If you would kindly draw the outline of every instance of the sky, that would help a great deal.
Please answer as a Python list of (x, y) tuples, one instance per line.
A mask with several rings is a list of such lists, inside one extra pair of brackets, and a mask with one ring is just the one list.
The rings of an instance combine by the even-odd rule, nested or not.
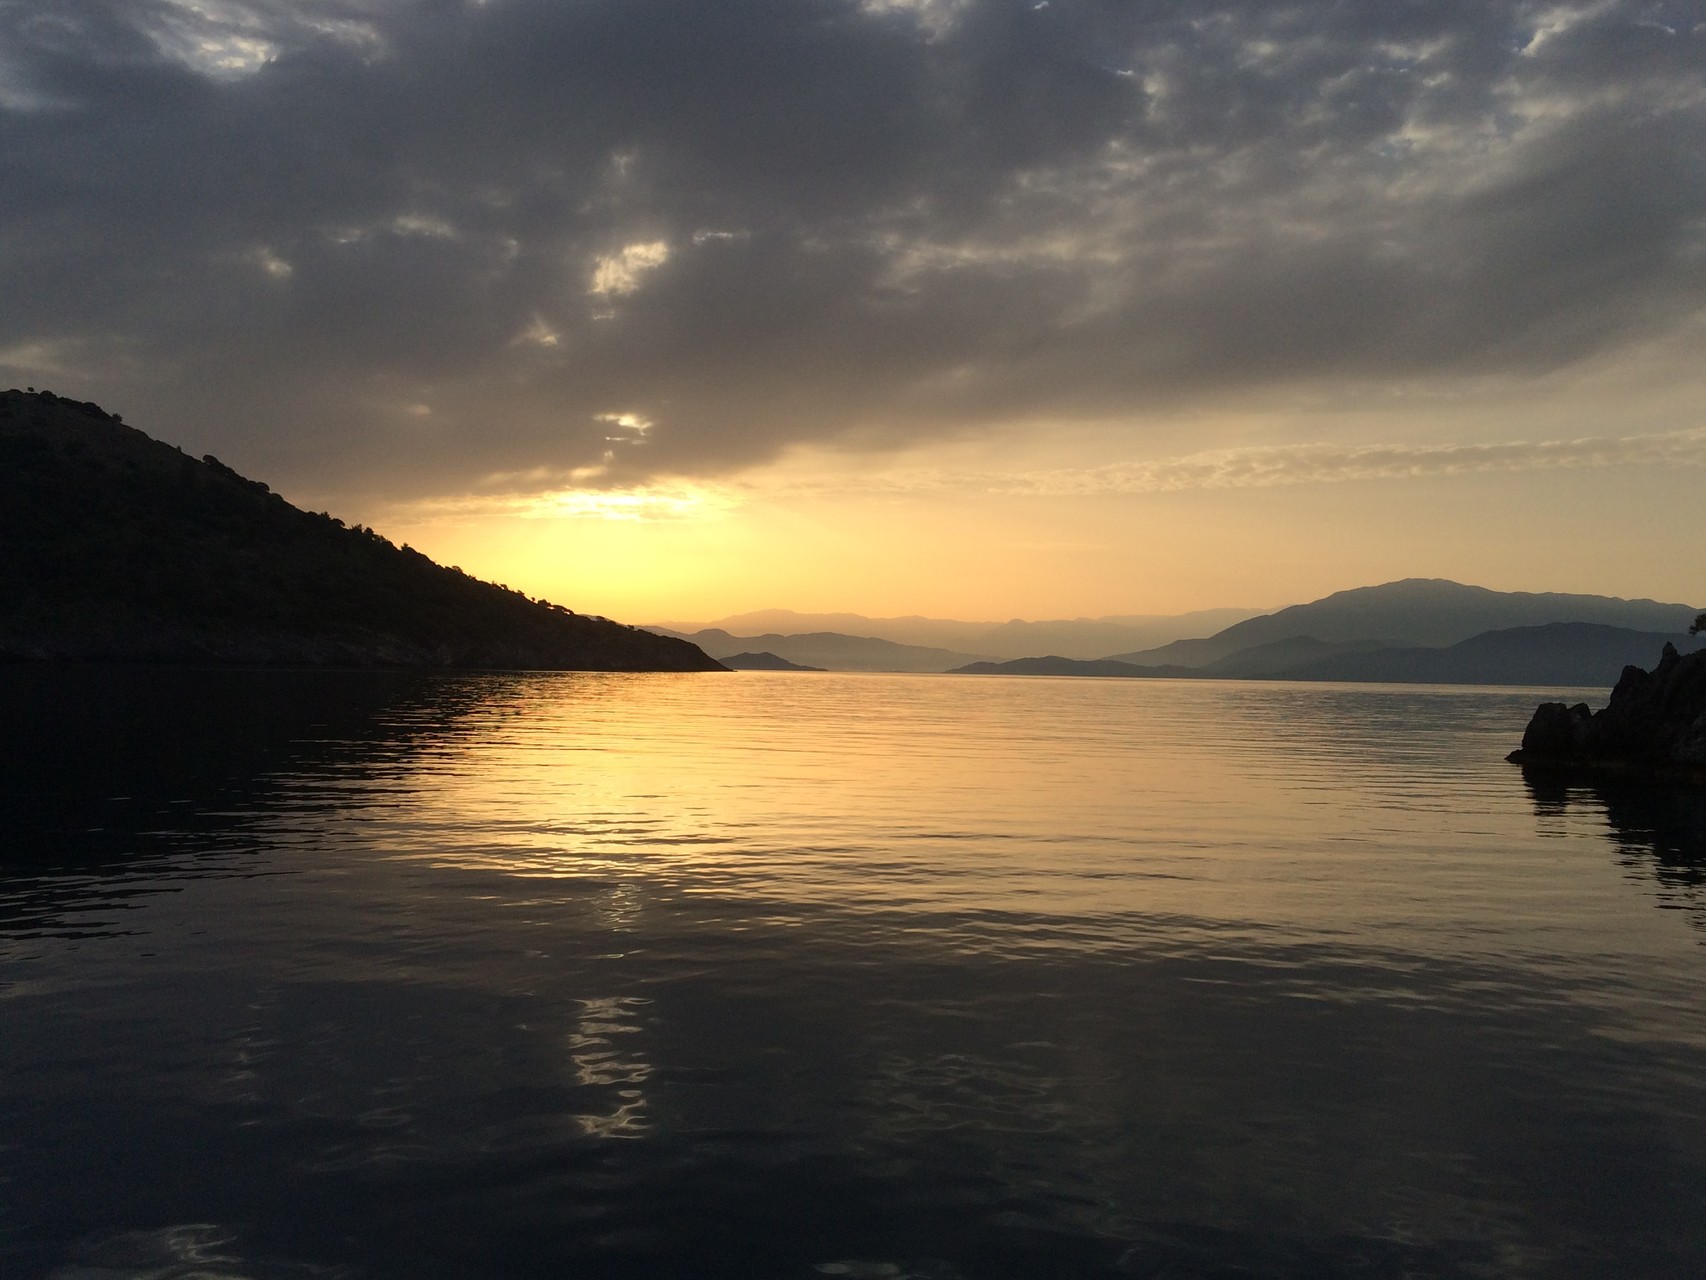
[(1405, 576), (1706, 603), (1706, 9), (1690, 3), (1310, 0), (0, 0), (0, 382), (94, 400), (146, 431), (484, 577), (623, 620), (706, 619), (766, 607), (998, 619), (1170, 613), (1219, 606), (1272, 607)]

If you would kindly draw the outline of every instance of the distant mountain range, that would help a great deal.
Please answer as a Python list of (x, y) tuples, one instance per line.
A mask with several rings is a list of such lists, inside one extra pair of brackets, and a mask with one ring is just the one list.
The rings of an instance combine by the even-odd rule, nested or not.
[(1117, 659), (1085, 661), (1053, 656), (998, 663), (980, 662), (957, 669), (956, 674), (989, 675), (1109, 676), (1133, 678), (1274, 679), (1322, 681), (1603, 687), (1615, 683), (1625, 666), (1651, 665), (1668, 642), (1685, 653), (1706, 647), (1706, 637), (1632, 630), (1593, 623), (1566, 622), (1490, 631), (1449, 646), (1383, 646), (1365, 641), (1328, 642), (1302, 637), (1255, 646), (1202, 666), (1136, 664)]
[[(1033, 624), (1014, 622), (999, 627), (928, 619), (881, 620), (910, 634), (960, 634), (1003, 638), (980, 653), (897, 643), (891, 639), (834, 632), (735, 634), (718, 627), (687, 636), (717, 658), (762, 648), (792, 661), (837, 670), (944, 671), (975, 673), (1245, 679), (1250, 678), (1596, 686), (1614, 682), (1624, 665), (1649, 665), (1667, 640), (1686, 653), (1702, 644), (1685, 633), (1699, 610), (1695, 606), (1577, 594), (1500, 592), (1438, 579), (1409, 579), (1345, 592), (1255, 617), (1242, 617), (1212, 634), (1178, 638), (1160, 646), (1108, 655), (1056, 649), (1004, 659), (999, 654), (1019, 637), (1075, 636), (1077, 641), (1135, 625), (1135, 620), (1110, 618)], [(794, 615), (772, 610), (749, 618), (846, 619), (849, 625), (874, 621), (854, 615)], [(1178, 626), (1213, 615), (1196, 614), (1143, 622), (1148, 627)]]
[(821, 670), (922, 673), (940, 673), (980, 659), (982, 655), (899, 643), (883, 639), (830, 632), (811, 632), (795, 635), (776, 634), (734, 635), (717, 627), (684, 634), (661, 628), (650, 628), (658, 634), (687, 640), (714, 658), (725, 661), (743, 653), (766, 652), (803, 667)]
[(1184, 639), (1161, 646), (1107, 655), (1137, 665), (1178, 665), (1201, 667), (1259, 645), (1302, 637), (1328, 642), (1377, 642), (1383, 645), (1448, 646), (1489, 631), (1566, 622), (1583, 622), (1665, 634), (1686, 632), (1698, 611), (1687, 605), (1576, 594), (1500, 592), (1441, 579), (1407, 579), (1376, 586), (1341, 591), (1319, 600), (1241, 621), (1202, 639)]
[(1010, 659), (1045, 653), (1091, 659), (1124, 650), (1163, 645), (1175, 640), (1204, 636), (1262, 612), (1252, 608), (1224, 608), (1173, 615), (1128, 615), (1036, 621), (1015, 619), (1002, 623), (940, 619), (915, 616), (873, 618), (853, 613), (801, 613), (780, 609), (751, 612), (702, 623), (666, 622), (650, 628), (663, 634), (688, 635), (717, 632), (743, 637), (832, 633), (852, 637), (881, 639), (904, 646), (949, 651), (970, 658)]
[(0, 391), (0, 660), (139, 661), (259, 665), (418, 666), (624, 670), (720, 670), (720, 666), (691, 644), (563, 608), (440, 565), (367, 529), (299, 509), (211, 457), (195, 459), (128, 426), (93, 404), (37, 392)]
[(1605, 687), (1615, 683), (1626, 666), (1652, 666), (1668, 642), (1684, 653), (1704, 647), (1702, 639), (1682, 632), (1646, 632), (1586, 622), (1565, 622), (1490, 631), (1445, 647), (1392, 648), (1347, 652), (1290, 667), (1279, 675), (1283, 679), (1482, 684), (1518, 684)]

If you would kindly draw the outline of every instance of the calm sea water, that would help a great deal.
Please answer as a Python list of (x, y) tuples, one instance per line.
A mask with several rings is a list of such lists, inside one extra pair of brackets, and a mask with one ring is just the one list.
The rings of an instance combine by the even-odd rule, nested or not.
[(6, 718), (0, 872), (0, 1275), (61, 1280), (495, 1277), (929, 1277), (1693, 1277), (1706, 1272), (1706, 799), (1689, 793), (1563, 789), (1502, 762), (1543, 691), (849, 675), (366, 675), (13, 670), (0, 672)]

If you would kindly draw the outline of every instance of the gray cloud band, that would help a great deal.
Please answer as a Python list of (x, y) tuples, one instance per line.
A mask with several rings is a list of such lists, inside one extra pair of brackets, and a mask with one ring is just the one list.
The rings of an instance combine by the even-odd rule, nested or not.
[[(1367, 481), (1388, 482), (1447, 476), (1650, 465), (1706, 469), (1706, 428), (1634, 436), (1481, 444), (1339, 446), (1313, 443), (1282, 447), (1219, 450), (1144, 462), (999, 474), (920, 468), (891, 470), (850, 483), (833, 479), (771, 478), (763, 487), (775, 496), (794, 499), (878, 493), (931, 496), (1000, 494), (1021, 497), (1070, 497), (1278, 487)], [(525, 473), (482, 476), (478, 492), (399, 506), (397, 513), (413, 520), (502, 516), (561, 516), (638, 520), (705, 518), (738, 507), (750, 496), (740, 485), (689, 487), (667, 484), (641, 484), (604, 493), (589, 491), (581, 474), (540, 469)]]
[(1706, 429), (1659, 434), (1552, 441), (1428, 446), (1381, 445), (1351, 448), (1317, 445), (1282, 448), (1217, 451), (1149, 463), (1033, 473), (990, 485), (1008, 492), (1046, 494), (1140, 493), (1203, 489), (1261, 488), (1293, 485), (1649, 464), (1706, 468)]
[(798, 443), (853, 439), (885, 446), (1000, 421), (1134, 416), (1250, 387), (1542, 371), (1662, 331), (1706, 307), (1706, 30), (1693, 3), (1608, 3), (1572, 10), (1490, 0), (1426, 3), (944, 3), (832, 0), (493, 0), (489, 2), (4, 0), (0, 24), (0, 370), (106, 399), (145, 425), (177, 426), (291, 479), (453, 492), (467, 475), (542, 467), (578, 470), (587, 484), (625, 484), (650, 474), (721, 475)]

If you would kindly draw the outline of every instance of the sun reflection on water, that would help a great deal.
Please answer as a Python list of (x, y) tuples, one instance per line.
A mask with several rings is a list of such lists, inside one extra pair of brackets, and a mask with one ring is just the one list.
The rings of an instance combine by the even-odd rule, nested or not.
[(650, 1063), (638, 1052), (611, 1038), (638, 1034), (644, 1029), (638, 1020), (651, 1001), (645, 998), (616, 996), (580, 1000), (581, 1012), (576, 1028), (567, 1039), (576, 1085), (608, 1090), (612, 1109), (599, 1113), (577, 1113), (574, 1118), (588, 1137), (633, 1139), (646, 1136), (651, 1130), (646, 1117), (647, 1101), (642, 1087), (654, 1072)]

